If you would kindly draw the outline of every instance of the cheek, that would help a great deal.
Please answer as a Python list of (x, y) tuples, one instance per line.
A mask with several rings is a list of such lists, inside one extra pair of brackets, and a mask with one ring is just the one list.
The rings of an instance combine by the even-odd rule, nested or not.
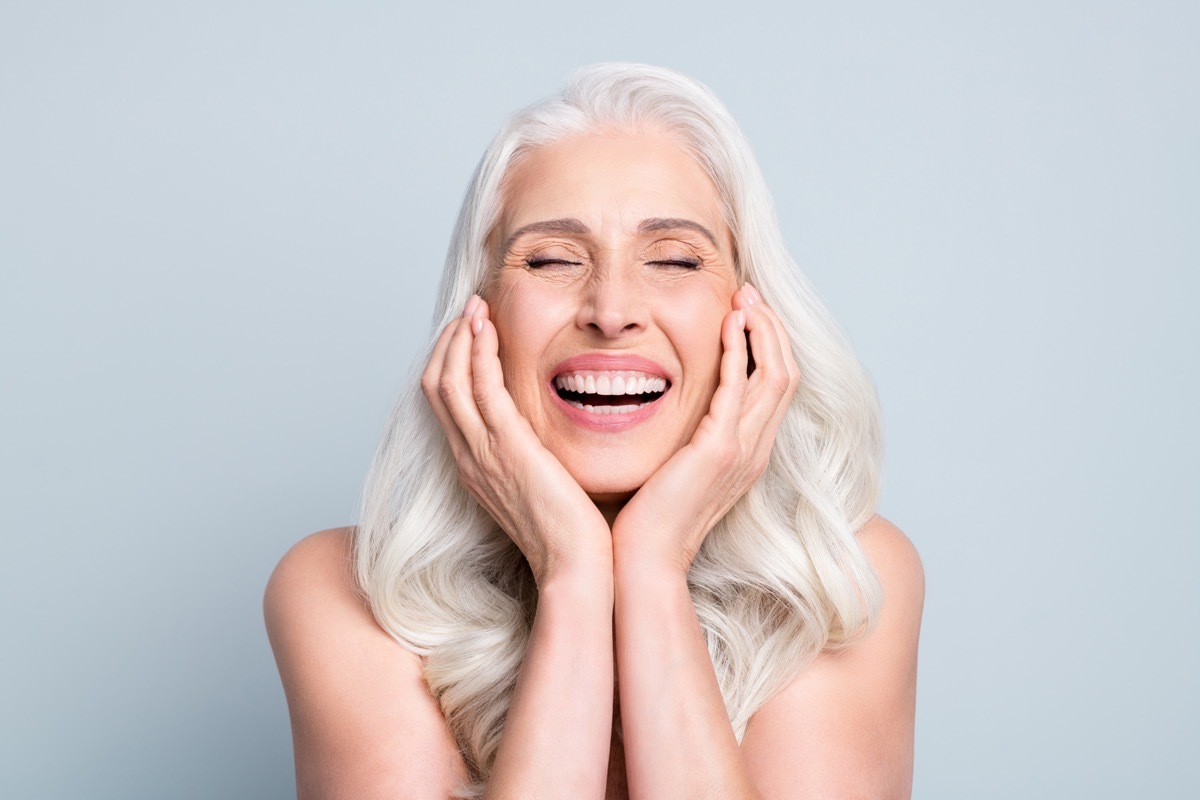
[(539, 390), (538, 369), (540, 362), (561, 324), (558, 320), (560, 315), (545, 295), (521, 286), (500, 287), (486, 298), (489, 302), (491, 319), (496, 328), (499, 342), (499, 355), (506, 387), (515, 399)]
[(721, 337), (721, 326), (726, 315), (732, 310), (731, 297), (724, 297), (712, 292), (704, 291), (697, 297), (676, 296), (669, 301), (660, 303), (658, 317), (660, 326), (667, 332), (687, 370), (691, 373), (693, 378), (710, 373), (715, 377), (719, 372), (719, 365), (722, 352)]

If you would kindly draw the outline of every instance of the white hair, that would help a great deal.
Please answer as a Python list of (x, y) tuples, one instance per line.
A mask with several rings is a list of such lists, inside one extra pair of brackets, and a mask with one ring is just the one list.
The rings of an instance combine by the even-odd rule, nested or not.
[[(751, 715), (824, 649), (841, 647), (871, 628), (880, 604), (878, 583), (853, 534), (874, 514), (880, 456), (879, 412), (873, 386), (832, 318), (784, 248), (770, 195), (750, 148), (730, 114), (705, 86), (675, 71), (635, 64), (613, 63), (585, 67), (570, 78), (562, 93), (512, 115), (488, 148), (470, 183), (448, 253), (431, 340), (486, 283), (492, 266), (487, 239), (498, 219), (505, 176), (530, 151), (568, 136), (602, 130), (655, 130), (675, 136), (706, 170), (719, 192), (734, 242), (739, 279), (753, 283), (783, 321), (801, 373), (800, 385), (778, 432), (767, 471), (705, 539), (687, 579), (734, 731), (740, 740)], [(447, 439), (414, 380), (395, 407), (367, 480), (357, 536), (357, 577), (381, 626), (425, 661), (425, 675), (464, 756), (474, 784), (463, 791), (478, 794), (491, 769), (536, 607), (537, 589), (521, 552), (459, 483)]]

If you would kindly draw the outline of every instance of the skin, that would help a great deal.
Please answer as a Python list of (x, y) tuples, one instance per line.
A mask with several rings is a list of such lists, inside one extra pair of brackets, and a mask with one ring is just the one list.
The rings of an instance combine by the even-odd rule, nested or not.
[[(546, 147), (510, 174), (505, 186), (506, 202), (495, 240), (499, 265), (486, 290), (491, 319), (500, 333), (500, 358), (505, 382), (516, 406), (545, 446), (606, 511), (622, 505), (669, 457), (686, 445), (705, 414), (718, 383), (723, 320), (733, 315), (732, 301), (738, 287), (731, 241), (712, 182), (670, 138), (609, 135), (572, 138)], [(544, 387), (563, 358), (586, 352), (635, 353), (663, 365), (672, 385), (658, 412), (645, 423), (620, 433), (588, 431), (558, 411)], [(531, 227), (553, 220), (577, 220), (582, 232), (530, 231)]]
[[(536, 151), (506, 178), (504, 213), (492, 240), (497, 266), (486, 288), (440, 336), (421, 384), (454, 452), (460, 479), (524, 552), (540, 589), (537, 613), (487, 792), (489, 797), (908, 797), (911, 774), (916, 648), (924, 586), (918, 559), (903, 534), (877, 517), (859, 535), (884, 588), (885, 609), (872, 636), (843, 652), (823, 655), (753, 717), (740, 747), (732, 732), (685, 581), (692, 559), (713, 526), (764, 471), (776, 431), (800, 379), (781, 324), (753, 286), (738, 286), (730, 241), (716, 190), (700, 167), (669, 137), (646, 130), (572, 137)], [(420, 660), (388, 639), (363, 608), (343, 563), (350, 534), (342, 529), (305, 541), (283, 560), (267, 590), (266, 618), (293, 716), (301, 797), (445, 797), (466, 772), (439, 711), (420, 681)], [(605, 428), (579, 422), (550, 388), (559, 364), (582, 354), (595, 359), (636, 354), (669, 379), (669, 389), (637, 423)], [(610, 750), (615, 695), (624, 729), (624, 753)], [(756, 369), (746, 375), (750, 349)]]

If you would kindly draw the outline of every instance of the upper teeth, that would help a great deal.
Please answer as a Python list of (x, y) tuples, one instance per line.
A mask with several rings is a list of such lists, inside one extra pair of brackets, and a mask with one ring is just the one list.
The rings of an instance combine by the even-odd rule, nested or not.
[(557, 388), (580, 393), (606, 395), (638, 395), (650, 392), (664, 392), (666, 388), (666, 378), (635, 374), (581, 373), (563, 374), (555, 377), (555, 384)]

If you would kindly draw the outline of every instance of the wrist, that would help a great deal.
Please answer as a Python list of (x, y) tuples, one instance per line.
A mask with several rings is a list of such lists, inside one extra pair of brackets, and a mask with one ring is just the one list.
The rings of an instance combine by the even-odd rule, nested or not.
[(690, 535), (663, 527), (652, 530), (637, 530), (621, 527), (619, 519), (613, 530), (612, 541), (614, 574), (619, 573), (637, 574), (648, 579), (686, 579), (695, 555)]
[(684, 552), (678, 549), (659, 550), (642, 547), (636, 548), (615, 548), (613, 563), (614, 586), (627, 591), (631, 589), (639, 592), (645, 589), (686, 586), (691, 560)]
[(533, 569), (535, 582), (541, 596), (555, 591), (565, 594), (580, 590), (588, 594), (613, 595), (613, 559), (611, 547), (594, 546), (589, 548), (581, 547), (563, 555), (547, 557), (539, 567)]
[(644, 514), (636, 516), (618, 516), (613, 526), (611, 540), (613, 554), (614, 570), (652, 570), (677, 575), (685, 580), (697, 552), (713, 526), (701, 521), (703, 514), (690, 514), (649, 519)]

